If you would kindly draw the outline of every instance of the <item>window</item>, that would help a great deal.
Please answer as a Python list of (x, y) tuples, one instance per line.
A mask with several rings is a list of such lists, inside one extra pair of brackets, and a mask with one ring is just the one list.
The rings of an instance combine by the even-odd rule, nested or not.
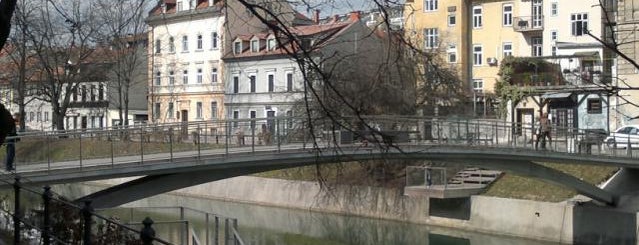
[(184, 10), (183, 7), (183, 2), (179, 1), (181, 2), (177, 2), (177, 9), (178, 13), (179, 11), (183, 11)]
[(551, 49), (552, 56), (556, 56), (557, 54), (557, 48), (556, 46), (552, 46)]
[(241, 41), (237, 41), (235, 42), (234, 43), (233, 49), (234, 53), (235, 54), (240, 54), (242, 51), (242, 45)]
[(255, 93), (256, 91), (256, 75), (250, 75), (249, 78), (250, 91), (251, 93)]
[[(239, 119), (239, 111), (233, 111), (233, 119)], [(238, 122), (236, 121), (233, 122), (233, 127), (236, 128), (238, 127)]]
[(102, 84), (100, 84), (98, 90), (98, 100), (103, 101), (104, 99), (104, 85)]
[(196, 81), (198, 84), (202, 84), (203, 80), (203, 72), (202, 68), (198, 68), (197, 70), (196, 77)]
[(211, 73), (211, 83), (217, 83), (218, 81), (218, 72), (217, 68), (212, 68)]
[(161, 40), (157, 39), (159, 40), (156, 40), (155, 45), (155, 53), (159, 54), (160, 52), (161, 54)]
[(587, 113), (590, 114), (601, 114), (602, 112), (602, 103), (600, 99), (588, 99), (587, 102)]
[(35, 119), (35, 113), (34, 112), (30, 112), (29, 115), (30, 115), (29, 120), (29, 121), (33, 122)]
[(161, 72), (159, 71), (157, 72), (156, 73), (155, 80), (155, 84), (156, 86), (160, 86), (161, 84)]
[(239, 78), (238, 76), (234, 76), (233, 79), (233, 93), (237, 94), (238, 92), (239, 94)]
[(532, 56), (537, 57), (542, 56), (543, 54), (543, 41), (542, 37), (534, 37), (530, 40), (532, 40)]
[(513, 54), (513, 47), (511, 42), (506, 42), (504, 43), (503, 44), (503, 57), (512, 56)]
[(288, 92), (293, 91), (293, 75), (292, 73), (288, 73), (286, 74), (287, 86), (287, 90)]
[(160, 117), (161, 104), (159, 103), (155, 103), (154, 108), (154, 117), (155, 119), (159, 119)]
[(197, 37), (197, 50), (202, 50), (203, 48), (203, 36), (200, 34), (198, 34)]
[(438, 43), (438, 29), (436, 28), (426, 28), (425, 30), (424, 28), (425, 47), (426, 49), (435, 48), (437, 47)]
[(503, 25), (506, 26), (512, 26), (513, 20), (513, 5), (509, 4), (503, 6)]
[(438, 9), (438, 0), (424, 0), (424, 11), (434, 11)]
[(456, 45), (454, 44), (450, 44), (447, 51), (448, 61), (450, 63), (456, 63), (457, 61), (457, 54)]
[(483, 80), (481, 79), (474, 79), (472, 80), (473, 84), (473, 91), (477, 93), (482, 93), (483, 91)]
[(473, 64), (476, 66), (481, 66), (483, 63), (483, 55), (482, 46), (480, 45), (474, 45), (473, 48), (473, 54), (474, 60)]
[(251, 43), (251, 52), (258, 52), (259, 50), (259, 40), (252, 40)]
[(551, 16), (557, 16), (558, 14), (558, 3), (556, 2), (552, 2), (551, 5)]
[(169, 85), (173, 85), (175, 84), (175, 80), (174, 71), (170, 70), (172, 71), (169, 71)]
[(580, 36), (584, 35), (587, 31), (588, 25), (588, 14), (586, 13), (581, 13), (579, 14), (572, 14), (571, 17), (571, 27), (572, 32), (571, 32), (573, 36)]
[(188, 84), (188, 70), (184, 70), (183, 73), (182, 80), (183, 84)]
[(217, 119), (217, 114), (218, 108), (217, 103), (218, 102), (215, 101), (211, 102), (211, 119)]
[(196, 102), (196, 118), (201, 119), (202, 119), (203, 115), (203, 113), (202, 102)]
[(552, 30), (551, 33), (551, 41), (557, 41), (557, 38), (558, 34), (556, 30)]
[(273, 74), (269, 74), (268, 77), (268, 92), (273, 92), (274, 90), (274, 76)]
[(95, 85), (91, 85), (90, 88), (90, 93), (91, 101), (95, 101), (96, 99), (96, 87)]
[(292, 129), (293, 127), (293, 111), (289, 111), (291, 110), (287, 111), (286, 110), (287, 124), (286, 122), (287, 128), (288, 129)]
[(169, 52), (173, 53), (174, 51), (175, 53), (175, 48), (174, 37), (170, 37), (169, 40)]
[(451, 14), (449, 15), (448, 16), (448, 26), (455, 26), (456, 24), (456, 16), (455, 14)]
[(77, 89), (73, 92), (72, 96), (72, 100), (74, 101), (78, 101), (78, 93)]
[[(249, 118), (254, 119), (256, 118), (256, 111), (250, 111), (249, 114)], [(250, 127), (252, 130), (255, 129), (256, 122), (254, 121), (256, 120), (251, 120), (250, 125)]]
[(168, 105), (168, 109), (167, 114), (168, 118), (174, 118), (174, 104), (173, 102), (169, 102)]
[(47, 122), (49, 121), (49, 113), (50, 112), (46, 111), (44, 113), (44, 121)]
[(184, 52), (188, 52), (188, 36), (184, 35), (186, 36), (182, 36), (182, 51)]
[(275, 38), (269, 38), (267, 41), (267, 47), (269, 51), (273, 51), (274, 50), (276, 46), (276, 42)]
[(43, 112), (39, 111), (37, 113), (37, 120), (36, 118), (37, 122), (40, 122), (42, 119), (42, 113)]
[(83, 85), (82, 88), (81, 92), (82, 102), (85, 102), (87, 99), (87, 89), (85, 85)]
[(482, 26), (482, 7), (480, 6), (474, 6), (473, 9), (473, 28), (481, 28)]
[(211, 48), (213, 49), (217, 49), (218, 47), (218, 33), (216, 32), (212, 32), (211, 37)]

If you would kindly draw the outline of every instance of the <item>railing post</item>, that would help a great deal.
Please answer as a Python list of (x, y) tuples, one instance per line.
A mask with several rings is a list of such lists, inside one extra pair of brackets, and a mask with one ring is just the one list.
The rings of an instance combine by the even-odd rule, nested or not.
[(197, 129), (197, 138), (195, 139), (196, 141), (198, 153), (198, 161), (201, 157), (201, 148), (200, 143), (201, 137), (200, 139), (201, 135), (200, 137), (201, 134), (200, 125), (198, 122)]
[(144, 226), (140, 232), (140, 239), (144, 245), (151, 245), (154, 239), (156, 234), (154, 228), (153, 230), (152, 225), (154, 222), (150, 217), (146, 217), (142, 222)]
[(114, 167), (114, 142), (115, 140), (112, 133), (114, 131), (110, 130), (108, 134), (109, 134), (110, 145), (111, 149), (111, 159), (112, 167)]
[[(303, 143), (303, 149), (306, 149), (306, 142), (307, 138), (306, 133), (306, 127), (304, 127), (305, 123), (306, 122), (302, 121), (302, 127), (301, 127), (303, 134), (303, 140), (302, 145)], [(309, 129), (310, 131), (310, 126)]]
[(215, 216), (214, 221), (215, 222), (214, 237), (213, 242), (214, 240), (214, 245), (219, 245), (219, 217), (217, 216)]
[(256, 123), (254, 119), (252, 119), (251, 124), (251, 133), (252, 143), (251, 141), (252, 152), (255, 152), (255, 133)]
[(80, 160), (79, 158), (80, 169), (82, 169), (82, 141), (81, 142), (82, 137), (82, 133), (77, 134), (79, 135), (79, 150)]
[(280, 121), (278, 117), (276, 120), (276, 132), (278, 148), (278, 154), (281, 150), (281, 142), (280, 125)]
[(630, 136), (628, 134), (627, 139), (627, 145), (626, 149), (627, 151), (627, 155), (628, 157), (632, 157), (632, 152), (630, 140)]
[(238, 238), (237, 236), (236, 238), (236, 233), (238, 230), (238, 223), (237, 219), (233, 219), (233, 230), (236, 232), (233, 232), (233, 240), (235, 245), (239, 245)]
[(50, 203), (52, 196), (52, 194), (49, 186), (45, 186), (44, 191), (42, 195), (43, 201), (43, 219), (42, 236), (43, 244), (45, 245), (49, 245), (50, 243)]
[(46, 134), (45, 137), (46, 137), (47, 149), (47, 161), (48, 165), (47, 170), (50, 171), (51, 169), (51, 157), (50, 142), (50, 138), (49, 140), (50, 135), (48, 134)]
[(228, 156), (229, 152), (229, 146), (230, 128), (231, 122), (227, 120), (225, 123), (225, 155)]
[(140, 156), (141, 160), (140, 164), (143, 164), (144, 160), (144, 152), (143, 148), (144, 138), (144, 127), (140, 127)]
[(84, 202), (84, 206), (81, 210), (82, 215), (84, 224), (83, 227), (83, 245), (90, 245), (91, 243), (92, 218), (91, 218), (93, 210), (91, 206), (91, 200), (87, 200), (85, 201)]
[(172, 163), (173, 159), (173, 128), (171, 127), (169, 127), (168, 132), (169, 136), (169, 140), (170, 156), (170, 160)]
[(206, 245), (210, 245), (210, 222), (209, 213), (206, 213), (205, 216), (205, 243)]
[(228, 245), (229, 241), (229, 219), (227, 218), (225, 218), (225, 229), (224, 233), (225, 231), (224, 240), (224, 245)]
[(14, 233), (14, 245), (19, 245), (20, 243), (20, 233), (21, 235), (20, 228), (20, 178), (16, 177), (13, 185), (14, 191), (14, 213), (13, 217)]

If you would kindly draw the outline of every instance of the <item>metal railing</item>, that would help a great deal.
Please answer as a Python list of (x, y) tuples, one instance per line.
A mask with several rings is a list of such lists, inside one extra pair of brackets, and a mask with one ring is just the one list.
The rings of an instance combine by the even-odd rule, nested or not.
[(543, 15), (539, 15), (537, 16), (524, 16), (514, 17), (513, 20), (513, 29), (518, 32), (536, 31), (540, 31), (544, 29), (544, 17)]
[[(148, 244), (172, 244), (164, 240), (157, 238), (152, 226), (154, 222), (147, 216), (141, 223), (145, 226), (139, 230), (134, 229), (97, 213), (92, 209), (90, 201), (85, 202), (84, 206), (80, 207), (51, 191), (50, 187), (45, 186), (42, 192), (30, 189), (23, 186), (18, 177), (13, 183), (14, 203), (2, 211), (11, 215), (12, 219), (2, 223), (11, 223), (12, 227), (8, 227), (13, 233), (13, 244), (21, 244), (22, 238), (36, 239), (42, 244), (104, 244), (110, 242), (124, 243), (129, 242)], [(31, 206), (40, 207), (30, 210), (26, 210), (25, 203)]]
[[(544, 141), (538, 140), (537, 125), (492, 120), (453, 118), (407, 117), (379, 117), (344, 118), (336, 122), (330, 120), (316, 119), (310, 122), (304, 118), (260, 118), (256, 119), (203, 121), (183, 123), (137, 125), (120, 128), (31, 133), (14, 136), (16, 149), (15, 166), (17, 172), (47, 170), (51, 174), (67, 168), (107, 167), (114, 168), (131, 166), (131, 164), (149, 164), (171, 162), (177, 165), (184, 162), (196, 163), (203, 159), (227, 158), (237, 154), (270, 154), (284, 150), (295, 150), (308, 151), (345, 146), (362, 146), (383, 148), (390, 145), (408, 149), (425, 145), (456, 146), (490, 148), (506, 148), (535, 151), (543, 149)], [(631, 142), (624, 152), (620, 150), (623, 140), (634, 141), (629, 137), (616, 139), (613, 134), (612, 144), (587, 140), (588, 130), (566, 127), (553, 126), (546, 149), (550, 151), (581, 155), (595, 155), (621, 157), (635, 157), (635, 142)]]

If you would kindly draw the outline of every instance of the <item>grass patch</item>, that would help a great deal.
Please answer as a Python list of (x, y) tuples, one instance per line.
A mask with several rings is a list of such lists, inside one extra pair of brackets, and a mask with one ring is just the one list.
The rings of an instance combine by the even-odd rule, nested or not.
[[(505, 174), (504, 176), (493, 183), (483, 195), (508, 198), (525, 199), (529, 200), (555, 202), (561, 202), (578, 194), (575, 191), (566, 187), (548, 183), (540, 180), (520, 176), (512, 174)], [(557, 164), (545, 163), (544, 166), (555, 169), (579, 178), (588, 183), (595, 185), (603, 182), (615, 173), (618, 168), (611, 167), (583, 165), (561, 164)]]
[[(45, 163), (49, 161), (54, 162), (79, 160), (81, 155), (83, 159), (92, 159), (139, 155), (143, 152), (146, 156), (148, 154), (173, 152), (190, 151), (196, 151), (199, 147), (193, 143), (175, 142), (171, 144), (164, 142), (144, 142), (128, 140), (113, 140), (94, 138), (61, 138), (56, 140), (36, 139), (23, 139), (16, 144), (16, 161), (20, 164), (26, 164)], [(204, 150), (224, 147), (222, 145), (210, 144), (200, 144), (200, 149)], [(0, 149), (0, 159), (4, 159), (6, 154), (6, 146), (3, 145)]]

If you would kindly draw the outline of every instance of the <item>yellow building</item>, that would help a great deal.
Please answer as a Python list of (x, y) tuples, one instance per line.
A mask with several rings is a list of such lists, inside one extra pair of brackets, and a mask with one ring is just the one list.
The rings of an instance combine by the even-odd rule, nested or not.
[[(494, 0), (409, 0), (404, 11), (406, 36), (415, 42), (422, 40), (424, 49), (430, 49), (433, 43), (438, 43), (440, 48), (439, 53), (446, 57), (446, 61), (454, 61), (463, 81), (467, 82), (470, 91), (476, 98), (476, 104), (484, 104), (483, 94), (494, 92), (494, 87), (499, 78), (498, 74), (500, 61), (507, 55), (520, 56), (542, 56), (543, 16), (543, 0), (533, 0), (526, 2), (511, 0), (506, 1)], [(453, 53), (457, 57), (453, 60), (449, 59)], [(439, 34), (433, 42), (433, 33)], [(477, 113), (486, 110), (476, 108)]]
[(451, 65), (457, 70), (464, 81), (468, 81), (468, 57), (467, 52), (469, 43), (467, 38), (468, 26), (465, 16), (467, 15), (467, 8), (464, 3), (468, 0), (420, 0), (412, 1), (408, 0), (404, 10), (405, 30), (406, 37), (417, 47), (423, 47), (426, 52), (439, 52), (444, 56), (443, 60)]

